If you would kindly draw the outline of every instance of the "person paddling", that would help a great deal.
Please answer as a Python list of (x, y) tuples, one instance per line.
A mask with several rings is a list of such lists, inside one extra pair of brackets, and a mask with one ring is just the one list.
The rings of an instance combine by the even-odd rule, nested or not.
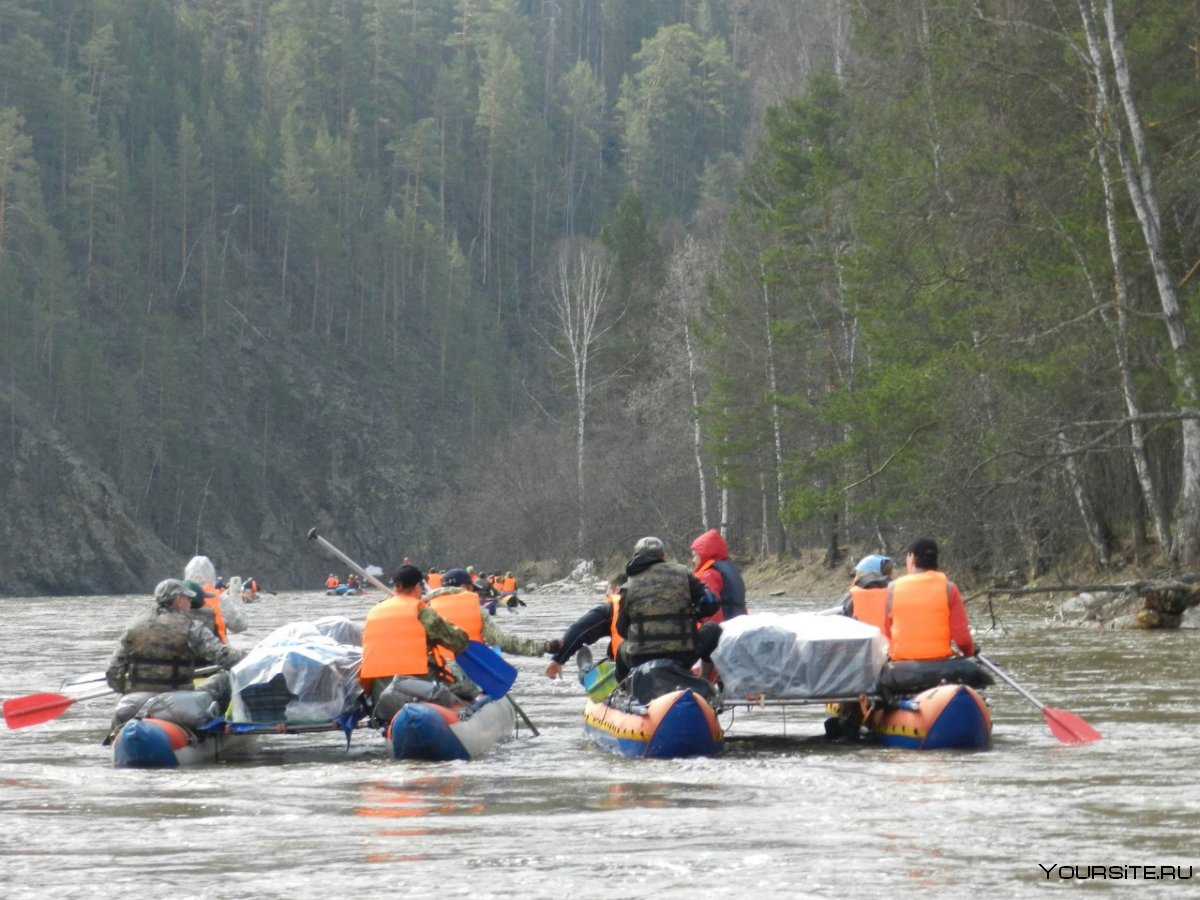
[(583, 647), (609, 636), (610, 640), (606, 654), (607, 658), (614, 661), (623, 639), (617, 632), (616, 623), (621, 601), (621, 589), (629, 577), (622, 573), (612, 579), (607, 586), (605, 600), (585, 613), (567, 628), (560, 641), (561, 646), (553, 654), (552, 660), (545, 670), (546, 677), (553, 679), (560, 677), (563, 665)]
[(443, 575), (443, 587), (427, 594), (425, 598), (435, 610), (465, 631), (470, 638), (509, 653), (526, 656), (539, 656), (557, 651), (562, 644), (558, 641), (522, 637), (505, 632), (496, 624), (491, 616), (484, 616), (479, 597), (474, 588), (474, 580), (466, 569), (460, 568), (450, 568)]
[(968, 659), (956, 664), (955, 647), (966, 657), (973, 657), (977, 651), (959, 588), (939, 569), (939, 547), (932, 538), (922, 537), (913, 542), (906, 555), (906, 574), (893, 581), (888, 589), (882, 630), (890, 645), (890, 660), (880, 679), (881, 688), (894, 693), (915, 693), (944, 681), (983, 686), (991, 683), (990, 676)]
[(626, 569), (627, 579), (615, 629), (624, 640), (617, 654), (617, 680), (622, 681), (631, 669), (649, 661), (661, 659), (674, 660), (687, 670), (715, 649), (720, 633), (716, 622), (705, 625), (702, 634), (698, 628), (699, 621), (719, 611), (719, 600), (685, 567), (666, 561), (665, 546), (659, 537), (647, 536), (638, 541)]

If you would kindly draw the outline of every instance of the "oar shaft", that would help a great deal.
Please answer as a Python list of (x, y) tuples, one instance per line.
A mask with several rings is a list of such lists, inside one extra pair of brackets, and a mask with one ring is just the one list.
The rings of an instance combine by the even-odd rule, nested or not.
[(1023, 696), (1038, 707), (1044, 707), (1044, 704), (997, 666), (981, 654), (977, 654), (976, 659), (1016, 690)]
[(390, 593), (391, 589), (386, 586), (375, 576), (370, 573), (332, 544), (322, 536), (318, 534), (315, 527), (309, 531), (308, 537), (318, 542), (321, 546), (344, 562), (352, 569), (377, 588), (386, 593)]
[(521, 707), (510, 694), (505, 694), (506, 698), (531, 731), (534, 737), (539, 736), (540, 732), (533, 723)]
[[(106, 681), (106, 672), (96, 672), (65, 678), (60, 686), (60, 691), (86, 684)], [(205, 677), (216, 673), (222, 670), (220, 666), (213, 665), (194, 669), (194, 677)]]

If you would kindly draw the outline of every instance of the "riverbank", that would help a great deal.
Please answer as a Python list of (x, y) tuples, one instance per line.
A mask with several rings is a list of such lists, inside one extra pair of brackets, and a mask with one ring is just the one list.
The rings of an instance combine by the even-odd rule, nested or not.
[(765, 559), (748, 563), (741, 569), (749, 595), (759, 595), (784, 596), (794, 598), (815, 598), (826, 600), (831, 604), (837, 602), (847, 591), (850, 582), (849, 565), (842, 565), (832, 569), (819, 561), (808, 563), (792, 560)]
[[(849, 585), (850, 573), (849, 564), (830, 569), (819, 561), (807, 563), (799, 560), (780, 560), (772, 558), (764, 560), (738, 561), (750, 596), (778, 596), (827, 599), (831, 604), (843, 596)], [(562, 563), (538, 562), (522, 564), (515, 569), (521, 584), (542, 585), (557, 583), (570, 579), (572, 573), (563, 571)], [(614, 560), (593, 569), (593, 577), (600, 582), (623, 568), (625, 560)]]
[[(1128, 565), (1100, 570), (1093, 566), (1081, 565), (1023, 584), (1009, 584), (1006, 590), (992, 584), (973, 585), (959, 582), (969, 609), (992, 608), (992, 601), (1024, 607), (1043, 605), (1055, 609), (1062, 620), (1070, 624), (1106, 628), (1165, 629), (1200, 627), (1200, 576), (1175, 574), (1162, 564)], [(811, 553), (809, 560), (772, 558), (739, 562), (749, 598), (776, 597), (817, 601), (824, 606), (834, 605), (845, 595), (851, 579), (850, 562), (831, 569), (824, 564), (819, 553)], [(547, 584), (577, 581), (562, 572), (561, 564), (541, 563), (521, 567), (524, 584)], [(608, 573), (621, 571), (624, 560), (613, 560), (588, 574), (600, 586)]]

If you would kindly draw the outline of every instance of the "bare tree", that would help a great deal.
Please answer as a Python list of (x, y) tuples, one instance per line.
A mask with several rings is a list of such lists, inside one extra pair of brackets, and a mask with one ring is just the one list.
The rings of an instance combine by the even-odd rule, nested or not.
[(697, 349), (694, 342), (692, 320), (702, 292), (701, 280), (707, 260), (715, 257), (706, 255), (705, 249), (689, 235), (671, 257), (664, 291), (670, 304), (677, 309), (683, 336), (683, 347), (686, 355), (688, 388), (691, 401), (690, 418), (693, 456), (698, 484), (701, 526), (705, 530), (709, 530), (708, 480), (705, 473), (703, 455), (703, 434), (700, 416), (699, 381), (701, 373)]
[[(1122, 35), (1117, 25), (1112, 0), (1104, 0), (1102, 17), (1098, 15), (1094, 0), (1078, 0), (1097, 93), (1111, 109), (1107, 98), (1113, 96), (1114, 89), (1124, 115), (1122, 119), (1111, 116), (1112, 142), (1121, 166), (1127, 191), (1138, 220), (1154, 276), (1174, 358), (1175, 372), (1183, 403), (1193, 408), (1200, 402), (1200, 389), (1186, 361), (1193, 348), (1176, 285), (1163, 245), (1161, 216), (1147, 148), (1144, 125), (1135, 99)], [(1194, 565), (1200, 558), (1200, 422), (1185, 418), (1181, 423), (1182, 443), (1181, 490), (1174, 545), (1163, 549), (1185, 564)], [(1104, 60), (1103, 47), (1107, 44), (1108, 62)]]
[(585, 467), (586, 429), (590, 397), (597, 385), (594, 374), (589, 367), (599, 351), (601, 339), (622, 317), (624, 309), (609, 316), (609, 281), (613, 267), (603, 248), (592, 240), (576, 238), (563, 241), (559, 248), (550, 288), (550, 315), (555, 334), (542, 337), (549, 349), (569, 367), (575, 404), (577, 533), (577, 543), (580, 554), (586, 545), (586, 471)]

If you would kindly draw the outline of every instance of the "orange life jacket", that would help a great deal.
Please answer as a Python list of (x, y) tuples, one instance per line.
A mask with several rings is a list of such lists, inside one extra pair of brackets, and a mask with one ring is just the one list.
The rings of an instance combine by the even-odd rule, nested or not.
[(426, 576), (426, 582), (428, 589), (433, 590), (442, 587), (442, 573), (438, 572), (430, 573)]
[(395, 675), (426, 675), (429, 669), (426, 633), (418, 618), (421, 602), (417, 597), (392, 596), (374, 606), (367, 614), (363, 632), (363, 654), (359, 677), (364, 680)]
[(950, 583), (944, 572), (928, 570), (904, 575), (889, 585), (887, 607), (891, 615), (890, 653), (892, 660), (912, 660), (943, 659), (952, 656), (949, 607)]
[[(204, 594), (204, 605), (213, 610), (217, 635), (222, 643), (228, 643), (226, 625), (221, 608), (221, 596), (210, 582), (202, 586)], [(207, 596), (210, 592), (213, 596)]]
[(610, 641), (611, 639), (610, 651), (614, 659), (616, 658), (616, 653), (624, 639), (617, 631), (617, 621), (621, 603), (621, 594), (618, 592), (607, 594), (607, 598), (611, 604), (612, 610), (610, 621)]
[[(482, 641), (483, 619), (478, 595), (471, 591), (462, 589), (454, 592), (443, 594), (432, 599), (429, 605), (442, 618), (465, 631), (470, 640)], [(440, 645), (434, 651), (439, 660), (444, 662), (453, 659), (453, 653)]]
[(884, 586), (865, 588), (853, 584), (850, 589), (852, 604), (852, 614), (855, 619), (877, 627), (883, 631), (888, 595), (888, 588)]
[(504, 594), (513, 593), (517, 590), (517, 582), (515, 577), (499, 577), (497, 588)]
[(327, 578), (326, 583), (326, 587), (329, 589), (333, 589), (339, 586), (340, 583), (338, 578), (332, 575)]

